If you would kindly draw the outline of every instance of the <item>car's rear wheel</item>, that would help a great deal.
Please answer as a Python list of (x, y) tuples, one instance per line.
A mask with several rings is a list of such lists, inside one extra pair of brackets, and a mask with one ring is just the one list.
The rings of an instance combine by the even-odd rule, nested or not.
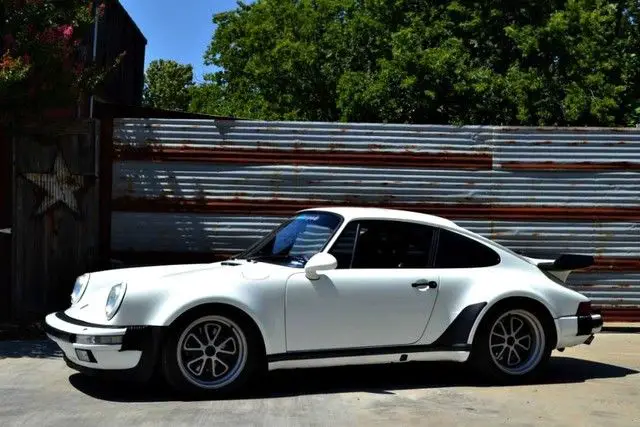
[(189, 316), (173, 327), (165, 341), (162, 357), (162, 366), (165, 378), (172, 387), (184, 392), (224, 394), (240, 390), (248, 381), (259, 365), (258, 342), (252, 327), (240, 318), (226, 313)]
[(492, 380), (502, 382), (528, 381), (539, 375), (550, 357), (552, 346), (550, 334), (541, 313), (527, 308), (510, 308), (493, 311), (483, 322), (474, 343), (472, 358), (478, 368)]

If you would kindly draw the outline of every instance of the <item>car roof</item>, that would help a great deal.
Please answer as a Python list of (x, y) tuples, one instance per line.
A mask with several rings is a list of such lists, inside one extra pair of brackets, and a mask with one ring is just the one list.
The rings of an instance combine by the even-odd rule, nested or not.
[(458, 229), (462, 228), (452, 221), (442, 217), (405, 210), (383, 208), (367, 207), (337, 207), (327, 206), (308, 209), (301, 211), (325, 211), (338, 214), (345, 218), (346, 221), (357, 219), (382, 219), (418, 222), (438, 226)]

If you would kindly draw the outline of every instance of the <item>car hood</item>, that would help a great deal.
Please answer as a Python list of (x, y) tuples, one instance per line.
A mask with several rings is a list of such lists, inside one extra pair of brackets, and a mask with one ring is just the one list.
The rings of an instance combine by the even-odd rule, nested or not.
[(87, 287), (80, 300), (66, 311), (67, 315), (85, 321), (104, 320), (104, 308), (108, 294), (113, 286), (120, 283), (127, 283), (126, 295), (131, 293), (141, 295), (168, 291), (187, 286), (201, 286), (204, 282), (208, 287), (221, 283), (232, 285), (236, 283), (259, 282), (267, 279), (277, 271), (290, 268), (272, 264), (240, 260), (231, 262), (221, 262), (206, 264), (192, 264), (129, 268), (109, 270), (90, 273)]
[(89, 273), (89, 280), (88, 289), (96, 290), (106, 287), (110, 287), (118, 283), (127, 282), (127, 287), (139, 283), (161, 280), (166, 281), (176, 286), (187, 285), (179, 279), (198, 273), (206, 273), (218, 275), (231, 275), (240, 276), (250, 280), (263, 280), (269, 277), (270, 273), (283, 267), (273, 264), (249, 262), (241, 260), (230, 262), (222, 262), (203, 264), (191, 264), (160, 266), (126, 268)]

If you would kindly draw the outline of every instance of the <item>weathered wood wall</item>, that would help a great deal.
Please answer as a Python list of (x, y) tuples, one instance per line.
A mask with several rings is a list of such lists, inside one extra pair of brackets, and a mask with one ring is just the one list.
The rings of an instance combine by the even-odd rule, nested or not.
[(0, 321), (8, 320), (10, 316), (10, 291), (11, 269), (11, 236), (10, 231), (11, 227), (12, 207), (12, 169), (11, 142), (0, 128)]
[(13, 256), (13, 277), (11, 290), (12, 316), (17, 320), (40, 320), (48, 311), (66, 308), (75, 277), (94, 268), (98, 261), (99, 214), (98, 183), (99, 124), (95, 121), (85, 120), (63, 125), (41, 126), (13, 140), (14, 157)]

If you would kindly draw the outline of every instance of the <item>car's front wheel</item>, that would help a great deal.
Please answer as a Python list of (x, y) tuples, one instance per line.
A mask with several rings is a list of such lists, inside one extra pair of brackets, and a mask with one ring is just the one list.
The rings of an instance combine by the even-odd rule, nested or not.
[(530, 380), (541, 372), (550, 357), (552, 346), (549, 326), (544, 323), (543, 316), (535, 310), (531, 310), (527, 308), (510, 308), (491, 312), (482, 324), (474, 343), (472, 354), (472, 359), (477, 367), (492, 380), (500, 382), (513, 382)]
[(162, 355), (162, 366), (165, 378), (172, 387), (184, 392), (206, 392), (218, 394), (224, 394), (238, 390), (248, 382), (252, 374), (258, 367), (259, 357), (255, 333), (247, 323), (237, 316), (219, 313), (220, 314), (201, 314), (188, 317), (173, 327), (164, 343)]

